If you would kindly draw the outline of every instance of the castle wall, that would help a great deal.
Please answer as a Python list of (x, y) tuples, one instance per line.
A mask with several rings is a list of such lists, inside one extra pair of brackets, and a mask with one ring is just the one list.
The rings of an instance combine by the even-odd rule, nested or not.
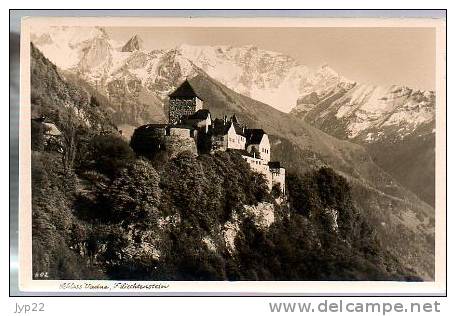
[(267, 163), (270, 161), (270, 144), (269, 139), (267, 134), (264, 134), (259, 146), (258, 150), (260, 154), (262, 159)]
[(197, 147), (194, 139), (192, 138), (183, 138), (178, 135), (171, 135), (165, 137), (165, 143), (166, 149), (168, 153), (169, 158), (174, 158), (181, 153), (185, 151), (187, 151), (191, 153), (196, 156), (197, 156)]
[(227, 135), (222, 135), (224, 136), (218, 135), (212, 137), (212, 149), (216, 151), (226, 151), (228, 147), (228, 139)]
[(246, 150), (250, 153), (255, 149), (260, 155), (261, 159), (267, 164), (270, 160), (270, 144), (269, 139), (267, 134), (264, 134), (260, 143), (258, 144), (251, 144), (247, 146)]
[(271, 190), (273, 182), (272, 181), (272, 175), (270, 171), (269, 166), (263, 163), (265, 162), (261, 159), (242, 155), (243, 159), (247, 162), (252, 170), (256, 172), (260, 173), (264, 175), (267, 181), (269, 190)]
[(197, 127), (200, 128), (204, 128), (206, 132), (207, 133), (209, 129), (209, 125), (210, 127), (212, 124), (212, 120), (210, 114), (209, 115), (205, 120), (202, 120), (197, 123)]
[(195, 112), (199, 110), (203, 109), (203, 101), (197, 97), (195, 99)]
[(237, 134), (235, 130), (234, 126), (231, 126), (226, 136), (227, 136), (227, 148), (234, 149), (240, 149), (244, 150), (245, 148), (245, 137), (242, 136)]
[(272, 186), (277, 183), (280, 185), (281, 192), (284, 194), (285, 192), (285, 181), (286, 173), (284, 168), (281, 168), (277, 169), (271, 169), (271, 174)]
[[(263, 134), (259, 144), (252, 144), (246, 147), (246, 138), (236, 133), (235, 127), (232, 124), (225, 135), (220, 135), (212, 136), (212, 150), (225, 151), (229, 149), (247, 150), (250, 154), (253, 150), (260, 154), (255, 157), (246, 156), (242, 156), (249, 165), (252, 170), (264, 175), (267, 181), (270, 191), (275, 183), (279, 183), (282, 193), (285, 193), (285, 168), (270, 168), (268, 164), (270, 162), (271, 150), (268, 134)], [(170, 135), (166, 137), (166, 145), (170, 158), (177, 156), (180, 152), (189, 151), (197, 155), (197, 147), (195, 141), (198, 134), (192, 135), (190, 129), (170, 126)], [(169, 123), (172, 125), (178, 123), (183, 116), (189, 116), (203, 108), (203, 101), (197, 97), (189, 98), (180, 98), (171, 98), (169, 101)], [(211, 124), (210, 116), (206, 119), (195, 123), (197, 128), (204, 128), (207, 134), (208, 128)]]
[(249, 165), (252, 170), (256, 172), (260, 173), (264, 175), (267, 181), (269, 190), (271, 190), (274, 184), (278, 183), (283, 194), (285, 193), (285, 179), (286, 175), (285, 168), (270, 168), (266, 161), (261, 158), (256, 158), (248, 156), (243, 155), (242, 157)]
[(191, 134), (190, 129), (186, 128), (172, 127), (170, 129), (170, 136), (174, 136), (183, 139), (191, 138)]
[(202, 107), (202, 101), (196, 97), (194, 98), (185, 99), (181, 98), (170, 98), (169, 103), (169, 124), (177, 124), (182, 116), (188, 116), (194, 114), (197, 110), (197, 103), (201, 102), (200, 106)]

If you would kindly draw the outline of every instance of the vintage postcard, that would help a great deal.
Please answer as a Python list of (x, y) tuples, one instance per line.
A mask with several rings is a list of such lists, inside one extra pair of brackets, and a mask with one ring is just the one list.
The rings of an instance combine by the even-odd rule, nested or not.
[(446, 291), (446, 46), (445, 19), (189, 18), (30, 17), (22, 19), (21, 46), (19, 261), (20, 290), (36, 292), (85, 293), (137, 293), (149, 295), (189, 294), (194, 295), (376, 295), (383, 294), (444, 295)]

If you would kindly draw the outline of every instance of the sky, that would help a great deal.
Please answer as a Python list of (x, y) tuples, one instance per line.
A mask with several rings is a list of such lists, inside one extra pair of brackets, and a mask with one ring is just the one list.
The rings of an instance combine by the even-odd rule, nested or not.
[(294, 58), (299, 62), (315, 70), (325, 63), (342, 75), (352, 80), (368, 84), (381, 85), (405, 85), (413, 88), (425, 90), (435, 90), (435, 32), (433, 28), (404, 28), (392, 27), (370, 28), (346, 28), (336, 27), (316, 28), (312, 27), (298, 28), (214, 28), (147, 27), (142, 28), (118, 27), (105, 28), (113, 39), (123, 43), (136, 34), (142, 38), (146, 49), (167, 49), (175, 47), (181, 44), (200, 45), (229, 45), (234, 46), (253, 45), (263, 49), (284, 53)]

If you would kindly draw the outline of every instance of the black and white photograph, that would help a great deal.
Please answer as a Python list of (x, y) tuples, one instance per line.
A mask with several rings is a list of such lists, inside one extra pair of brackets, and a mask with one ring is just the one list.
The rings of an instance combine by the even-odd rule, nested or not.
[(132, 282), (158, 282), (171, 288), (175, 281), (288, 281), (314, 282), (369, 281), (373, 283), (424, 284), (441, 281), (444, 271), (445, 228), (440, 225), (445, 221), (445, 118), (445, 75), (442, 71), (442, 23), (430, 21), (407, 23), (346, 23), (342, 20), (307, 23), (266, 22), (244, 23), (177, 19), (177, 23), (148, 23), (155, 18), (30, 18), (22, 20), (27, 37), (21, 39), (21, 65), (22, 83), (27, 88), (21, 92), (21, 123), (28, 152), (29, 183), (28, 202), (19, 210), (29, 235), (22, 244), (30, 281), (56, 281), (78, 291), (68, 280)]

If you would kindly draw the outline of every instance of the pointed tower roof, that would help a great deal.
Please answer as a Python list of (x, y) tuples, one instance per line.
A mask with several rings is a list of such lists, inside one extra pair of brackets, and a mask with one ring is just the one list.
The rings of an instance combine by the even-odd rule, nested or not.
[(178, 97), (183, 97), (188, 98), (197, 97), (202, 100), (203, 100), (194, 90), (193, 88), (187, 79), (179, 86), (179, 87), (170, 94), (169, 93), (169, 97), (173, 98)]

